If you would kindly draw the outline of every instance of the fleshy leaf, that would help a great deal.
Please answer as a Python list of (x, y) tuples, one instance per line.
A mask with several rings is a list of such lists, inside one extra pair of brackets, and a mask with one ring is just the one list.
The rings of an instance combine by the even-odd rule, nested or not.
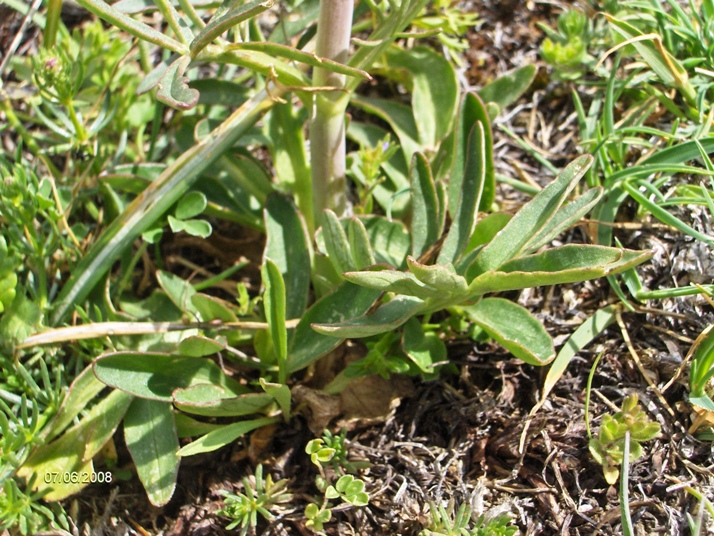
[(424, 299), (431, 298), (439, 298), (443, 296), (443, 292), (426, 286), (417, 279), (413, 274), (394, 270), (380, 266), (375, 266), (373, 270), (356, 272), (348, 272), (344, 274), (345, 279), (358, 285), (385, 292), (394, 292), (398, 294), (413, 296)]
[(498, 78), (481, 89), (478, 94), (485, 104), (495, 103), (500, 108), (504, 108), (512, 104), (529, 88), (535, 77), (537, 68), (533, 65), (526, 65)]
[(214, 451), (225, 446), (229, 445), (239, 437), (251, 431), (264, 426), (278, 422), (280, 418), (274, 417), (268, 417), (246, 421), (241, 421), (223, 426), (182, 447), (178, 452), (179, 456), (189, 456)]
[(484, 273), (474, 279), (469, 286), (468, 294), (473, 297), (488, 293), (548, 285), (571, 283), (593, 279), (616, 273), (641, 263), (651, 257), (652, 253), (599, 246), (570, 244), (533, 255), (520, 258), (505, 264), (501, 268)]
[(441, 234), (440, 215), (439, 205), (436, 188), (429, 163), (425, 156), (420, 153), (415, 153), (412, 158), (410, 171), (412, 209), (412, 220), (411, 224), (412, 244), (411, 252), (413, 256), (418, 257), (430, 246), (435, 243)]
[(465, 294), (468, 286), (464, 277), (457, 274), (451, 264), (445, 266), (437, 264), (433, 265), (427, 265), (421, 264), (409, 256), (407, 262), (409, 269), (419, 281), (436, 290), (453, 294)]
[(447, 351), (446, 346), (436, 333), (430, 332), (425, 332), (420, 322), (416, 318), (412, 318), (405, 323), (402, 339), (402, 347), (405, 353), (409, 358), (420, 370), (423, 374), (433, 374), (434, 370), (433, 365), (437, 363), (446, 361), (447, 357)]
[(180, 460), (177, 454), (179, 446), (174, 414), (169, 403), (139, 398), (135, 398), (127, 411), (124, 421), (124, 435), (127, 447), (132, 457), (139, 477), (147, 493), (150, 502), (155, 506), (163, 506), (170, 500), (175, 490)]
[(328, 209), (324, 211), (322, 219), (322, 227), (325, 246), (329, 259), (337, 272), (341, 274), (345, 272), (354, 271), (356, 268), (353, 261), (352, 254), (347, 236), (343, 227), (340, 221), (333, 211)]
[(248, 393), (236, 396), (228, 392), (219, 386), (207, 384), (198, 384), (187, 388), (174, 390), (173, 401), (177, 408), (187, 413), (210, 417), (230, 417), (243, 416), (257, 413), (273, 402), (273, 397), (266, 393)]
[(463, 308), (468, 317), (483, 329), (490, 336), (515, 356), (529, 364), (541, 366), (550, 362), (555, 356), (555, 351), (552, 339), (543, 326), (531, 313), (521, 306), (511, 301), (500, 298), (484, 298), (475, 305)]
[(313, 328), (320, 333), (336, 337), (346, 338), (351, 337), (357, 338), (375, 335), (396, 329), (403, 324), (410, 318), (418, 314), (424, 307), (424, 300), (411, 296), (397, 296), (389, 302), (379, 307), (374, 313), (357, 317), (345, 322), (330, 324), (313, 324)]
[(228, 376), (213, 362), (205, 359), (158, 353), (124, 352), (115, 352), (98, 356), (93, 365), (95, 376), (105, 384), (122, 390), (141, 398), (171, 402), (173, 390), (203, 383), (209, 383), (223, 387), (237, 395), (249, 392), (246, 388)]

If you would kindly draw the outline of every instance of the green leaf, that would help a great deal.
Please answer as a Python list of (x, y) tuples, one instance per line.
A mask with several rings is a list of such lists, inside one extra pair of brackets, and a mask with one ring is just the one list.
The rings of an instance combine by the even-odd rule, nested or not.
[(344, 229), (340, 221), (333, 211), (328, 209), (324, 211), (322, 219), (323, 236), (327, 253), (330, 260), (336, 271), (341, 274), (345, 272), (354, 271), (356, 268), (353, 262), (351, 248)]
[(275, 399), (283, 415), (285, 421), (288, 422), (290, 418), (291, 410), (291, 392), (289, 386), (282, 384), (270, 383), (261, 378), (259, 378), (260, 384), (264, 391)]
[(494, 270), (505, 262), (518, 256), (532, 239), (549, 223), (564, 201), (567, 196), (587, 170), (592, 161), (592, 156), (584, 155), (573, 162), (559, 174), (557, 178), (520, 209), (517, 213), (489, 244), (484, 247), (469, 268), (468, 280), (488, 270)]
[(195, 335), (183, 339), (179, 344), (177, 350), (180, 355), (190, 357), (202, 357), (215, 354), (225, 349), (225, 345), (203, 336)]
[(476, 121), (469, 135), (467, 146), (466, 160), (464, 164), (464, 173), (458, 194), (456, 209), (452, 214), (453, 222), (438, 258), (440, 264), (457, 261), (468, 245), (476, 225), (480, 203), (488, 181), (487, 177), (488, 159), (493, 157), (489, 155), (486, 145), (487, 141), (484, 124), (480, 121)]
[(526, 65), (498, 78), (478, 91), (478, 94), (484, 103), (495, 103), (502, 109), (507, 107), (515, 102), (528, 89), (535, 78), (537, 68), (533, 65)]
[(200, 293), (191, 295), (191, 303), (200, 316), (203, 322), (210, 322), (216, 320), (228, 323), (233, 322), (237, 322), (238, 318), (229, 303), (216, 297)]
[(208, 238), (212, 232), (212, 227), (209, 222), (202, 220), (179, 220), (170, 215), (168, 217), (168, 222), (172, 232), (177, 233), (182, 231), (192, 236), (203, 238)]
[(320, 299), (307, 310), (295, 330), (288, 356), (288, 372), (294, 372), (303, 368), (332, 350), (340, 344), (341, 340), (334, 337), (318, 333), (311, 328), (312, 323), (325, 324), (339, 322), (364, 314), (379, 296), (381, 292), (345, 282), (329, 294)]
[(56, 415), (50, 425), (50, 431), (44, 441), (48, 443), (66, 429), (74, 420), (89, 404), (96, 396), (99, 392), (105, 388), (104, 384), (97, 380), (92, 371), (92, 366), (87, 366), (73, 381)]
[(690, 383), (691, 395), (698, 397), (705, 395), (705, 390), (710, 379), (714, 374), (714, 329), (709, 327), (699, 336), (695, 342), (696, 348), (693, 355), (690, 373)]
[(14, 299), (8, 308), (3, 314), (0, 320), (0, 339), (7, 343), (17, 343), (21, 342), (40, 329), (42, 318), (42, 313), (36, 303), (25, 296), (24, 293), (17, 293)]
[(462, 295), (466, 293), (468, 286), (464, 277), (456, 273), (452, 265), (427, 265), (421, 264), (409, 256), (407, 262), (410, 271), (419, 281), (432, 288), (439, 291), (455, 295)]
[(432, 332), (424, 332), (422, 325), (417, 319), (412, 317), (405, 324), (402, 339), (402, 347), (405, 353), (409, 358), (420, 370), (423, 374), (433, 374), (434, 370), (433, 365), (437, 363), (443, 362), (447, 360), (447, 351), (446, 346), (436, 333)]
[(523, 257), (505, 264), (497, 270), (488, 271), (473, 279), (468, 290), (469, 295), (473, 297), (492, 292), (496, 292), (548, 285), (578, 282), (614, 274), (641, 263), (651, 257), (652, 253), (589, 245), (568, 244), (534, 255)]
[(288, 198), (277, 193), (269, 195), (264, 211), (264, 215), (267, 237), (264, 258), (272, 260), (278, 268), (284, 280), (287, 300), (286, 305), (286, 319), (300, 318), (307, 307), (310, 282), (310, 244), (305, 224), (293, 202)]
[[(42, 497), (46, 501), (58, 501), (76, 493), (87, 486), (94, 470), (92, 458), (111, 437), (121, 421), (132, 400), (132, 396), (120, 391), (114, 391), (90, 409), (78, 424), (71, 428), (55, 441), (38, 447), (17, 471), (17, 476), (28, 480), (35, 474), (33, 491), (42, 492), (49, 491)], [(54, 475), (59, 475), (60, 483), (46, 482), (47, 475)], [(64, 482), (64, 474), (77, 476), (77, 482)], [(88, 475), (85, 480), (82, 475)]]
[(173, 402), (177, 408), (187, 413), (209, 417), (233, 417), (249, 415), (260, 412), (273, 402), (273, 397), (266, 393), (248, 393), (237, 396), (216, 385), (206, 384), (197, 384), (184, 389), (176, 389), (173, 393)]
[(501, 298), (484, 298), (473, 306), (464, 307), (464, 311), (471, 320), (478, 325), (490, 336), (516, 357), (529, 364), (541, 366), (551, 361), (555, 356), (555, 351), (552, 339), (543, 326), (529, 311), (517, 304)]
[(424, 309), (424, 300), (411, 296), (398, 296), (385, 304), (380, 306), (374, 313), (353, 318), (344, 322), (325, 324), (327, 323), (314, 323), (313, 327), (317, 332), (335, 337), (348, 338), (357, 338), (375, 335), (396, 329), (403, 324), (410, 318), (418, 314)]
[(355, 95), (351, 98), (350, 102), (365, 111), (380, 118), (388, 123), (398, 138), (407, 162), (411, 160), (412, 155), (422, 149), (419, 141), (419, 134), (416, 122), (411, 108), (400, 103), (384, 99), (364, 97)]
[(362, 221), (357, 218), (352, 218), (348, 224), (348, 239), (354, 265), (359, 271), (369, 266), (374, 265), (376, 261), (371, 247), (366, 229)]
[(433, 298), (438, 298), (443, 296), (443, 292), (436, 289), (430, 288), (423, 284), (412, 274), (394, 270), (383, 266), (377, 265), (371, 270), (356, 272), (348, 272), (344, 274), (345, 279), (355, 284), (365, 287), (385, 292), (393, 292), (399, 294), (413, 296), (424, 299)]
[(127, 447), (135, 464), (137, 473), (153, 506), (161, 507), (170, 501), (175, 489), (180, 459), (177, 455), (179, 445), (175, 421), (170, 403), (136, 398), (127, 411), (124, 421), (124, 435)]
[(172, 401), (172, 394), (175, 389), (189, 387), (196, 384), (207, 383), (222, 387), (236, 395), (247, 393), (248, 389), (229, 377), (213, 362), (205, 359), (158, 353), (127, 352), (115, 352), (101, 355), (94, 361), (93, 368), (96, 377), (105, 384), (127, 392), (137, 397), (167, 402)]
[(607, 328), (611, 324), (615, 321), (617, 308), (614, 304), (602, 308), (585, 320), (567, 340), (558, 353), (547, 374), (544, 383), (541, 395), (541, 401), (545, 401), (550, 392), (562, 375), (573, 358), (584, 348), (589, 344)]
[(265, 312), (273, 345), (277, 358), (279, 369), (280, 383), (285, 383), (287, 379), (286, 363), (288, 350), (286, 320), (286, 294), (284, 281), (277, 265), (271, 259), (266, 259), (261, 269), (261, 274), (265, 291), (263, 299)]
[(388, 49), (386, 56), (387, 65), (393, 69), (406, 69), (410, 76), (412, 87), (412, 108), (421, 149), (425, 151), (434, 151), (450, 131), (458, 102), (459, 88), (457, 77), (452, 64), (442, 55), (427, 47), (418, 46), (410, 49), (403, 49), (395, 47)]
[(159, 284), (174, 304), (183, 312), (189, 312), (197, 315), (197, 310), (193, 304), (193, 298), (196, 292), (190, 283), (173, 274), (160, 270), (155, 273)]
[(8, 255), (8, 250), (6, 241), (4, 237), (0, 236), (0, 314), (13, 302), (16, 295), (17, 278), (16, 269), (16, 263), (14, 259)]
[(599, 187), (589, 190), (584, 194), (573, 201), (566, 204), (558, 210), (551, 220), (542, 228), (538, 235), (532, 238), (524, 249), (527, 252), (531, 252), (536, 251), (551, 241), (576, 223), (596, 205), (602, 197), (603, 189)]
[[(481, 145), (470, 146), (471, 134), (477, 122), (481, 122), (483, 126), (483, 146), (485, 150), (485, 173), (483, 191), (479, 205), (479, 210), (488, 211), (493, 203), (495, 196), (495, 176), (493, 160), (493, 146), (492, 135), (488, 113), (480, 98), (474, 93), (468, 93), (464, 96), (461, 106), (456, 132), (456, 152), (454, 164), (449, 181), (448, 197), (450, 214), (455, 215), (457, 211), (463, 182), (465, 175), (468, 171), (466, 166), (472, 152), (481, 150)], [(478, 162), (474, 160), (472, 166)]]
[(395, 221), (390, 221), (383, 216), (361, 218), (365, 225), (374, 254), (377, 263), (385, 263), (397, 268), (403, 267), (405, 263), (405, 259), (410, 247), (410, 237), (409, 233), (402, 223)]
[(223, 6), (216, 11), (208, 23), (190, 44), (190, 50), (191, 58), (194, 58), (215, 39), (228, 30), (240, 23), (256, 16), (268, 9), (273, 5), (273, 0), (252, 0), (245, 3), (235, 2), (224, 2)]
[(418, 257), (440, 238), (442, 229), (439, 204), (435, 184), (428, 161), (422, 153), (415, 153), (412, 158), (410, 169), (412, 212), (411, 230), (412, 240), (411, 252), (414, 257)]
[(275, 417), (267, 417), (246, 421), (242, 421), (227, 425), (213, 431), (186, 445), (179, 450), (178, 455), (184, 457), (204, 453), (211, 452), (223, 447), (229, 445), (238, 438), (247, 433), (258, 428), (279, 422), (279, 418)]
[(189, 79), (183, 75), (191, 62), (189, 56), (181, 56), (171, 63), (162, 76), (158, 86), (157, 99), (162, 102), (174, 108), (181, 110), (187, 110), (195, 107), (199, 99), (199, 92), (189, 87), (188, 84)]
[(205, 209), (207, 205), (207, 197), (201, 192), (195, 191), (191, 191), (181, 198), (174, 213), (175, 217), (180, 220), (185, 220), (200, 215)]

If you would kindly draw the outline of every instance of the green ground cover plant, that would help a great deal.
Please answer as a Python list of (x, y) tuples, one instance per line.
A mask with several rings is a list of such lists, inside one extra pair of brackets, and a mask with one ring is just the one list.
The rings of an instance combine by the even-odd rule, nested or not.
[[(0, 526), (29, 534), (47, 524), (69, 526), (56, 502), (81, 491), (90, 481), (43, 478), (55, 474), (99, 475), (116, 461), (101, 454), (119, 429), (150, 502), (161, 507), (173, 497), (182, 458), (212, 452), (259, 428), (291, 421), (294, 403), (290, 387), (347, 339), (364, 339), (365, 353), (321, 387), (326, 394), (340, 393), (359, 377), (405, 374), (430, 380), (449, 367), (448, 338), (491, 339), (530, 366), (553, 364), (545, 386), (552, 386), (574, 355), (617, 318), (615, 305), (599, 310), (557, 355), (552, 337), (533, 313), (507, 297), (510, 291), (609, 277), (624, 302), (711, 291), (711, 285), (645, 290), (634, 268), (652, 254), (619, 246), (610, 227), (627, 199), (634, 199), (645, 213), (709, 245), (711, 238), (667, 211), (668, 206), (694, 203), (713, 208), (707, 185), (683, 185), (674, 199), (660, 192), (677, 173), (711, 177), (707, 74), (702, 71), (709, 50), (693, 42), (709, 38), (682, 13), (646, 3), (648, 18), (631, 21), (636, 2), (607, 7), (608, 18), (595, 22), (576, 12), (564, 15), (542, 51), (565, 79), (578, 80), (593, 63), (592, 46), (616, 47), (613, 73), (601, 79), (602, 96), (587, 111), (575, 92), (584, 156), (574, 159), (513, 215), (497, 210), (492, 122), (530, 86), (536, 69), (523, 67), (475, 92), (461, 93), (454, 65), (463, 46), (458, 35), (477, 19), (459, 15), (454, 5), (413, 0), (373, 3), (311, 1), (288, 3), (271, 31), (258, 18), (273, 7), (271, 2), (221, 3), (79, 0), (80, 4), (112, 26), (108, 30), (97, 21), (71, 34), (63, 30), (56, 2), (47, 10), (44, 50), (34, 60), (13, 60), (18, 78), (37, 88), (29, 109), (16, 112), (7, 98), (2, 108), (24, 145), (1, 158), (0, 302), (3, 374), (0, 397), (2, 499), (7, 505)], [(204, 241), (224, 223), (249, 228), (266, 240), (250, 292), (246, 283), (231, 285), (232, 301), (215, 291), (247, 265), (238, 263), (197, 282), (162, 267), (161, 242), (180, 232)], [(307, 525), (320, 532), (331, 518), (330, 500), (365, 507), (369, 499), (336, 438), (330, 434), (306, 446), (323, 478), (317, 486), (325, 499), (306, 506)], [(227, 494), (222, 514), (245, 533), (286, 498), (287, 482), (263, 479), (261, 467), (240, 494)], [(474, 523), (465, 505), (456, 514), (434, 505), (428, 534), (513, 534), (508, 517)], [(592, 211), (598, 223), (594, 244), (550, 244)], [(711, 367), (706, 340), (694, 358), (692, 393), (703, 401)], [(360, 93), (360, 84), (376, 78), (403, 88), (408, 100)], [(136, 266), (153, 253), (156, 285), (147, 294), (135, 291)], [(645, 124), (658, 105), (679, 118), (671, 133)], [(637, 53), (645, 64), (622, 80), (616, 66)], [(611, 439), (602, 432), (592, 452), (612, 458)], [(164, 32), (142, 22), (142, 15), (159, 10)], [(628, 430), (626, 452), (631, 456), (645, 435)], [(634, 103), (623, 119), (615, 123), (615, 105), (623, 98)], [(450, 57), (437, 52), (426, 40), (436, 30)], [(626, 142), (643, 150), (634, 166), (625, 151)], [(702, 22), (713, 13), (706, 2), (698, 14)], [(622, 291), (614, 275), (621, 274), (632, 298)], [(346, 121), (346, 109), (360, 111), (357, 119)], [(357, 199), (351, 201), (348, 180), (355, 185)], [(120, 29), (138, 40), (119, 39)]]

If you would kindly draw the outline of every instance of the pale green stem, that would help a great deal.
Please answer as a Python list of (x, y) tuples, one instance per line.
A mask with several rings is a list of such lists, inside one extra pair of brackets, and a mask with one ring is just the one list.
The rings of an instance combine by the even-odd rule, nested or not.
[[(323, 209), (330, 208), (340, 217), (347, 211), (347, 203), (345, 169), (345, 112), (350, 96), (339, 90), (316, 93), (314, 115), (310, 128), (311, 167), (315, 221), (320, 221)], [(318, 56), (345, 63), (348, 57), (353, 13), (353, 0), (321, 0), (315, 51)], [(345, 88), (345, 76), (316, 67), (313, 76), (313, 85), (317, 87)]]

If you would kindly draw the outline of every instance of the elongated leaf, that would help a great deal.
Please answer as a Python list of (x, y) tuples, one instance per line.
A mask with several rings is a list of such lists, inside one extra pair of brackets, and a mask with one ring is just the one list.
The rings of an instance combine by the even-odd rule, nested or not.
[(372, 80), (371, 75), (365, 71), (351, 67), (333, 60), (315, 55), (293, 47), (268, 41), (261, 42), (249, 42), (233, 44), (229, 46), (229, 50), (247, 50), (263, 52), (272, 57), (280, 57), (294, 62), (298, 62), (329, 71), (366, 80)]
[(415, 153), (412, 158), (410, 172), (412, 211), (412, 220), (411, 225), (412, 243), (411, 252), (414, 257), (418, 257), (439, 238), (442, 230), (440, 223), (440, 213), (435, 184), (428, 161), (422, 153)]
[(68, 430), (54, 442), (39, 446), (16, 472), (19, 477), (27, 479), (35, 475), (33, 491), (48, 492), (42, 497), (47, 501), (58, 501), (76, 493), (88, 485), (94, 470), (92, 458), (111, 437), (121, 421), (132, 400), (132, 396), (120, 391), (114, 391), (89, 410), (78, 424)]
[(502, 269), (488, 271), (473, 279), (468, 289), (468, 294), (473, 297), (489, 293), (548, 285), (571, 283), (593, 279), (617, 273), (643, 262), (652, 256), (652, 252), (646, 251), (621, 250), (602, 246), (576, 245), (571, 244), (512, 261), (504, 265)]
[(347, 338), (352, 337), (357, 338), (375, 335), (396, 329), (403, 324), (410, 318), (418, 314), (424, 307), (424, 300), (411, 296), (398, 296), (380, 307), (374, 313), (357, 317), (345, 322), (326, 324), (313, 323), (313, 328), (320, 333), (336, 337)]
[(310, 244), (308, 240), (305, 224), (293, 202), (288, 198), (277, 193), (269, 195), (264, 212), (264, 217), (267, 236), (264, 258), (273, 261), (278, 268), (285, 282), (286, 302), (286, 319), (300, 318), (304, 312), (307, 306), (310, 281)]
[(237, 322), (238, 318), (236, 314), (229, 303), (216, 297), (200, 293), (191, 295), (191, 302), (200, 316), (203, 322), (209, 322), (217, 320), (224, 322)]
[(177, 350), (180, 355), (190, 357), (202, 357), (215, 354), (225, 349), (225, 345), (207, 337), (195, 335), (197, 336), (190, 336), (180, 342)]
[(422, 283), (411, 273), (403, 272), (386, 268), (382, 266), (375, 266), (373, 270), (354, 272), (348, 272), (344, 274), (345, 279), (355, 284), (365, 287), (385, 292), (392, 292), (405, 295), (413, 296), (424, 299), (431, 298), (438, 298), (443, 296), (443, 291), (428, 287)]
[(288, 372), (294, 372), (307, 366), (335, 348), (341, 343), (340, 339), (319, 333), (312, 329), (311, 324), (316, 323), (335, 323), (364, 314), (379, 296), (381, 292), (345, 282), (332, 292), (319, 300), (308, 309), (296, 328), (288, 355)]
[(587, 191), (586, 193), (570, 203), (565, 204), (541, 230), (537, 236), (533, 237), (524, 249), (524, 251), (529, 253), (538, 250), (576, 223), (596, 205), (602, 196), (603, 189), (599, 187)]
[(213, 362), (205, 359), (158, 353), (124, 352), (115, 352), (98, 356), (93, 365), (94, 373), (103, 383), (142, 398), (167, 402), (172, 401), (172, 394), (175, 389), (183, 388), (202, 383), (208, 383), (220, 386), (237, 395), (247, 393), (248, 389), (229, 377)]
[(57, 414), (50, 425), (50, 431), (44, 442), (49, 442), (63, 432), (88, 405), (101, 390), (105, 388), (104, 384), (97, 380), (92, 371), (91, 366), (88, 366), (74, 379), (63, 401)]
[(64, 286), (55, 302), (51, 322), (53, 326), (61, 323), (77, 303), (81, 304), (96, 285), (128, 246), (146, 230), (150, 228), (190, 187), (207, 167), (216, 160), (242, 136), (275, 101), (275, 97), (286, 90), (274, 87), (269, 94), (263, 89), (237, 110), (206, 138), (185, 152), (175, 161), (134, 200), (119, 217), (114, 220), (78, 264), (72, 268), (72, 275)]
[(364, 218), (362, 220), (365, 226), (374, 252), (376, 263), (385, 263), (396, 268), (400, 268), (404, 266), (406, 257), (409, 251), (410, 243), (410, 234), (401, 222), (391, 221), (383, 217), (377, 216)]
[(180, 54), (184, 54), (188, 53), (188, 47), (156, 30), (152, 27), (138, 21), (119, 11), (102, 0), (77, 0), (77, 3), (95, 15), (115, 26), (122, 28), (130, 34), (141, 39)]
[(705, 395), (705, 391), (708, 381), (714, 374), (714, 330), (710, 325), (697, 339), (695, 343), (696, 347), (692, 361), (690, 375), (690, 383), (691, 393), (694, 397)]
[(211, 452), (223, 447), (229, 445), (238, 438), (247, 433), (258, 428), (279, 422), (279, 417), (267, 417), (263, 418), (238, 422), (224, 426), (209, 433), (183, 447), (179, 450), (178, 455), (184, 457), (204, 453)]
[(359, 218), (352, 218), (348, 225), (348, 238), (354, 266), (359, 270), (365, 269), (367, 267), (375, 264), (376, 262), (365, 226)]
[(484, 298), (475, 305), (463, 308), (467, 316), (490, 336), (515, 356), (529, 364), (541, 366), (551, 361), (555, 356), (555, 351), (552, 339), (541, 323), (524, 308), (516, 303), (500, 298)]
[(558, 380), (561, 378), (567, 367), (575, 355), (588, 345), (598, 336), (611, 324), (615, 321), (618, 306), (614, 305), (610, 305), (599, 310), (583, 322), (578, 328), (567, 340), (558, 353), (547, 374), (544, 383), (541, 396), (541, 402), (545, 401)]
[(196, 292), (190, 283), (171, 273), (159, 270), (156, 274), (158, 283), (167, 295), (180, 311), (185, 312), (190, 312), (196, 314), (197, 310), (193, 304), (193, 298)]
[[(456, 132), (456, 152), (454, 164), (449, 181), (448, 197), (449, 211), (452, 216), (457, 213), (464, 178), (467, 172), (467, 161), (472, 158), (471, 153), (475, 151), (480, 151), (482, 146), (485, 148), (485, 173), (483, 189), (479, 206), (479, 210), (486, 211), (490, 209), (495, 197), (495, 176), (493, 160), (493, 142), (488, 111), (479, 97), (474, 93), (467, 93), (464, 97), (461, 105)], [(481, 122), (483, 126), (483, 141), (473, 146), (469, 146), (472, 131), (477, 122)], [(476, 164), (478, 160), (473, 160), (472, 166)]]
[(334, 212), (328, 209), (324, 211), (322, 219), (322, 225), (325, 247), (330, 261), (337, 272), (341, 274), (349, 271), (353, 271), (357, 268), (354, 264), (351, 249), (344, 228)]
[(265, 292), (263, 298), (265, 312), (274, 349), (278, 361), (280, 382), (285, 384), (287, 377), (286, 365), (287, 357), (287, 349), (286, 306), (286, 294), (284, 281), (277, 265), (271, 259), (265, 259), (261, 272)]
[(512, 104), (528, 89), (535, 78), (537, 68), (533, 65), (526, 65), (498, 78), (478, 91), (478, 94), (484, 103), (495, 103), (502, 109)]
[(185, 72), (189, 65), (191, 59), (187, 56), (180, 56), (166, 69), (158, 85), (159, 89), (157, 95), (158, 100), (174, 108), (181, 110), (187, 110), (193, 108), (198, 103), (199, 95), (198, 91), (188, 86), (188, 78), (184, 76)]
[(458, 197), (456, 212), (452, 213), (453, 220), (452, 224), (437, 261), (441, 264), (456, 262), (466, 248), (470, 240), (477, 222), (478, 211), (487, 180), (487, 163), (489, 156), (487, 152), (484, 125), (481, 121), (477, 121), (469, 134), (464, 172)]
[(249, 415), (260, 412), (273, 402), (273, 397), (266, 393), (251, 393), (235, 396), (219, 386), (207, 384), (198, 384), (184, 389), (178, 389), (173, 392), (173, 402), (177, 408), (187, 413), (210, 417), (233, 417)]
[(412, 107), (420, 144), (423, 150), (434, 151), (450, 131), (458, 102), (459, 90), (458, 81), (452, 64), (442, 55), (427, 47), (418, 46), (410, 49), (390, 48), (386, 55), (386, 64), (393, 69), (405, 69), (410, 75), (412, 86)]
[(421, 264), (409, 256), (407, 262), (410, 272), (421, 282), (433, 289), (455, 295), (460, 294), (466, 294), (468, 286), (464, 277), (456, 273), (452, 265), (443, 266), (438, 264), (434, 265), (427, 265)]
[(175, 490), (180, 460), (177, 454), (179, 447), (176, 425), (170, 403), (144, 399), (135, 398), (128, 410), (124, 422), (124, 435), (127, 447), (132, 457), (139, 477), (153, 506), (163, 506), (170, 500)]
[(251, 0), (245, 3), (235, 2), (231, 3), (229, 9), (221, 9), (217, 10), (212, 18), (190, 44), (190, 50), (191, 58), (196, 58), (196, 56), (216, 38), (239, 23), (256, 16), (268, 9), (273, 5), (273, 0)]
[(592, 156), (586, 155), (577, 159), (561, 172), (555, 180), (540, 192), (519, 211), (488, 245), (484, 247), (469, 268), (469, 280), (481, 273), (498, 268), (503, 263), (519, 255), (531, 239), (539, 234), (541, 230), (547, 225), (560, 207), (568, 194), (587, 170), (592, 161)]

